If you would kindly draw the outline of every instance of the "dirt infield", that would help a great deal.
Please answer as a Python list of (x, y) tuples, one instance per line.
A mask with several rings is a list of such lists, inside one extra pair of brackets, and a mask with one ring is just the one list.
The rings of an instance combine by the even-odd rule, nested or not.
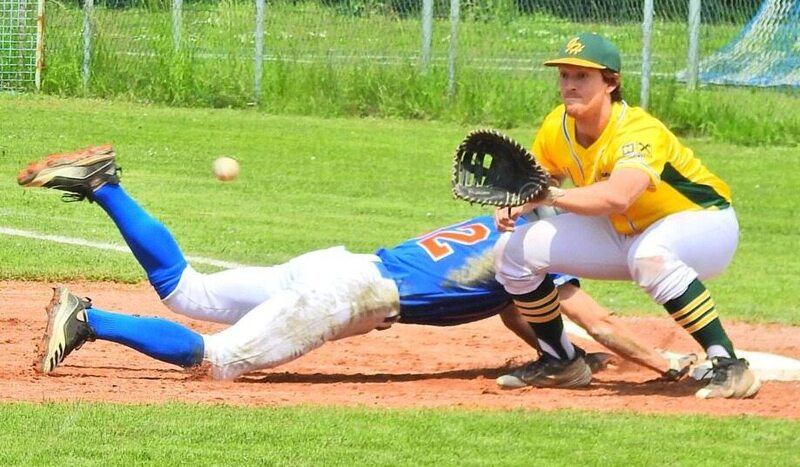
[[(4, 306), (0, 338), (5, 352), (0, 364), (0, 401), (95, 401), (148, 403), (173, 401), (261, 406), (315, 404), (379, 407), (421, 407), (625, 410), (642, 412), (729, 415), (747, 414), (800, 420), (800, 382), (766, 382), (756, 399), (733, 401), (699, 401), (692, 395), (700, 384), (691, 380), (670, 384), (645, 382), (656, 375), (626, 362), (598, 374), (590, 388), (578, 390), (527, 389), (508, 391), (498, 389), (493, 380), (511, 365), (521, 363), (533, 355), (495, 318), (454, 328), (396, 325), (392, 329), (331, 343), (281, 368), (254, 373), (231, 383), (214, 381), (150, 359), (122, 346), (106, 342), (92, 342), (70, 356), (52, 376), (37, 375), (32, 368), (36, 346), (45, 327), (44, 308), (51, 298), (51, 283), (0, 282), (0, 298)], [(183, 319), (166, 310), (148, 286), (99, 283), (67, 283), (76, 294), (91, 296), (98, 308), (167, 317), (192, 326), (200, 332), (212, 332), (220, 327)], [(800, 358), (800, 327), (759, 326), (727, 322), (727, 328), (738, 348)], [(648, 343), (675, 351), (698, 351), (692, 340), (669, 319), (642, 318), (626, 320)], [(589, 351), (603, 349), (592, 341), (576, 340)]]

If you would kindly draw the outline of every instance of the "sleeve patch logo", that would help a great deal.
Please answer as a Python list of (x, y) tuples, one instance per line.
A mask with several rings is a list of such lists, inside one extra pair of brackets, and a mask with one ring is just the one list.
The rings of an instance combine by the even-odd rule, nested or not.
[(651, 145), (649, 144), (638, 142), (632, 142), (625, 144), (621, 147), (622, 157), (630, 159), (638, 158), (642, 159), (649, 156), (651, 152)]

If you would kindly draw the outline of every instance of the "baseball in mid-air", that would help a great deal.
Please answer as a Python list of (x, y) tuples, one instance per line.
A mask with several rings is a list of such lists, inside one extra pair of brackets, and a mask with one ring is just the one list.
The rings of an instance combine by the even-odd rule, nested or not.
[(226, 156), (221, 156), (214, 160), (213, 165), (213, 173), (218, 180), (225, 181), (230, 181), (235, 179), (239, 176), (240, 168), (239, 163), (233, 158)]

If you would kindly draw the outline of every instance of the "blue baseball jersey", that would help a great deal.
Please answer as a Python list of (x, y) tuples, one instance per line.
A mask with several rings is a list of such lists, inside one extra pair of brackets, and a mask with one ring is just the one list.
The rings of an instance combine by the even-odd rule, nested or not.
[[(383, 261), (381, 266), (385, 275), (396, 281), (399, 290), (401, 310), (399, 323), (446, 326), (456, 325), (479, 320), (495, 315), (511, 302), (511, 297), (495, 279), (492, 264), (492, 250), (501, 234), (495, 229), (493, 217), (481, 216), (460, 223), (445, 227), (404, 242), (390, 249), (380, 249), (375, 253)], [(570, 276), (553, 275), (557, 285), (576, 279)], [(518, 226), (527, 221), (520, 219)]]

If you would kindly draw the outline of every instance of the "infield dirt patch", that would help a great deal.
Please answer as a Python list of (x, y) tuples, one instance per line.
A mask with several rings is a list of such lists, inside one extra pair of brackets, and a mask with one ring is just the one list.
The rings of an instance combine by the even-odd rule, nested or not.
[[(218, 382), (148, 358), (117, 344), (99, 341), (89, 343), (73, 354), (50, 376), (39, 375), (33, 368), (36, 349), (46, 324), (44, 308), (49, 302), (54, 284), (33, 282), (0, 282), (0, 296), (3, 306), (1, 339), (4, 351), (0, 366), (0, 401), (91, 401), (153, 403), (174, 401), (261, 406), (311, 404), (378, 407), (420, 407), (623, 410), (656, 413), (736, 415), (746, 414), (800, 420), (800, 382), (766, 382), (756, 398), (749, 400), (698, 401), (692, 393), (702, 384), (691, 380), (671, 384), (646, 382), (657, 375), (625, 361), (596, 375), (591, 387), (578, 390), (537, 389), (499, 390), (493, 378), (535, 356), (495, 318), (452, 328), (405, 325), (396, 325), (391, 329), (327, 344), (305, 356), (279, 368), (253, 373), (233, 382)], [(91, 297), (98, 308), (135, 314), (161, 316), (192, 326), (198, 332), (211, 333), (222, 326), (192, 321), (167, 311), (148, 285), (125, 285), (110, 283), (65, 283), (75, 294)], [(800, 358), (800, 328), (736, 323), (726, 320), (726, 328), (738, 348)], [(699, 351), (695, 343), (669, 318), (628, 318), (624, 319), (646, 341), (654, 346), (679, 352)], [(604, 350), (597, 342), (576, 339), (577, 343), (590, 351)]]

